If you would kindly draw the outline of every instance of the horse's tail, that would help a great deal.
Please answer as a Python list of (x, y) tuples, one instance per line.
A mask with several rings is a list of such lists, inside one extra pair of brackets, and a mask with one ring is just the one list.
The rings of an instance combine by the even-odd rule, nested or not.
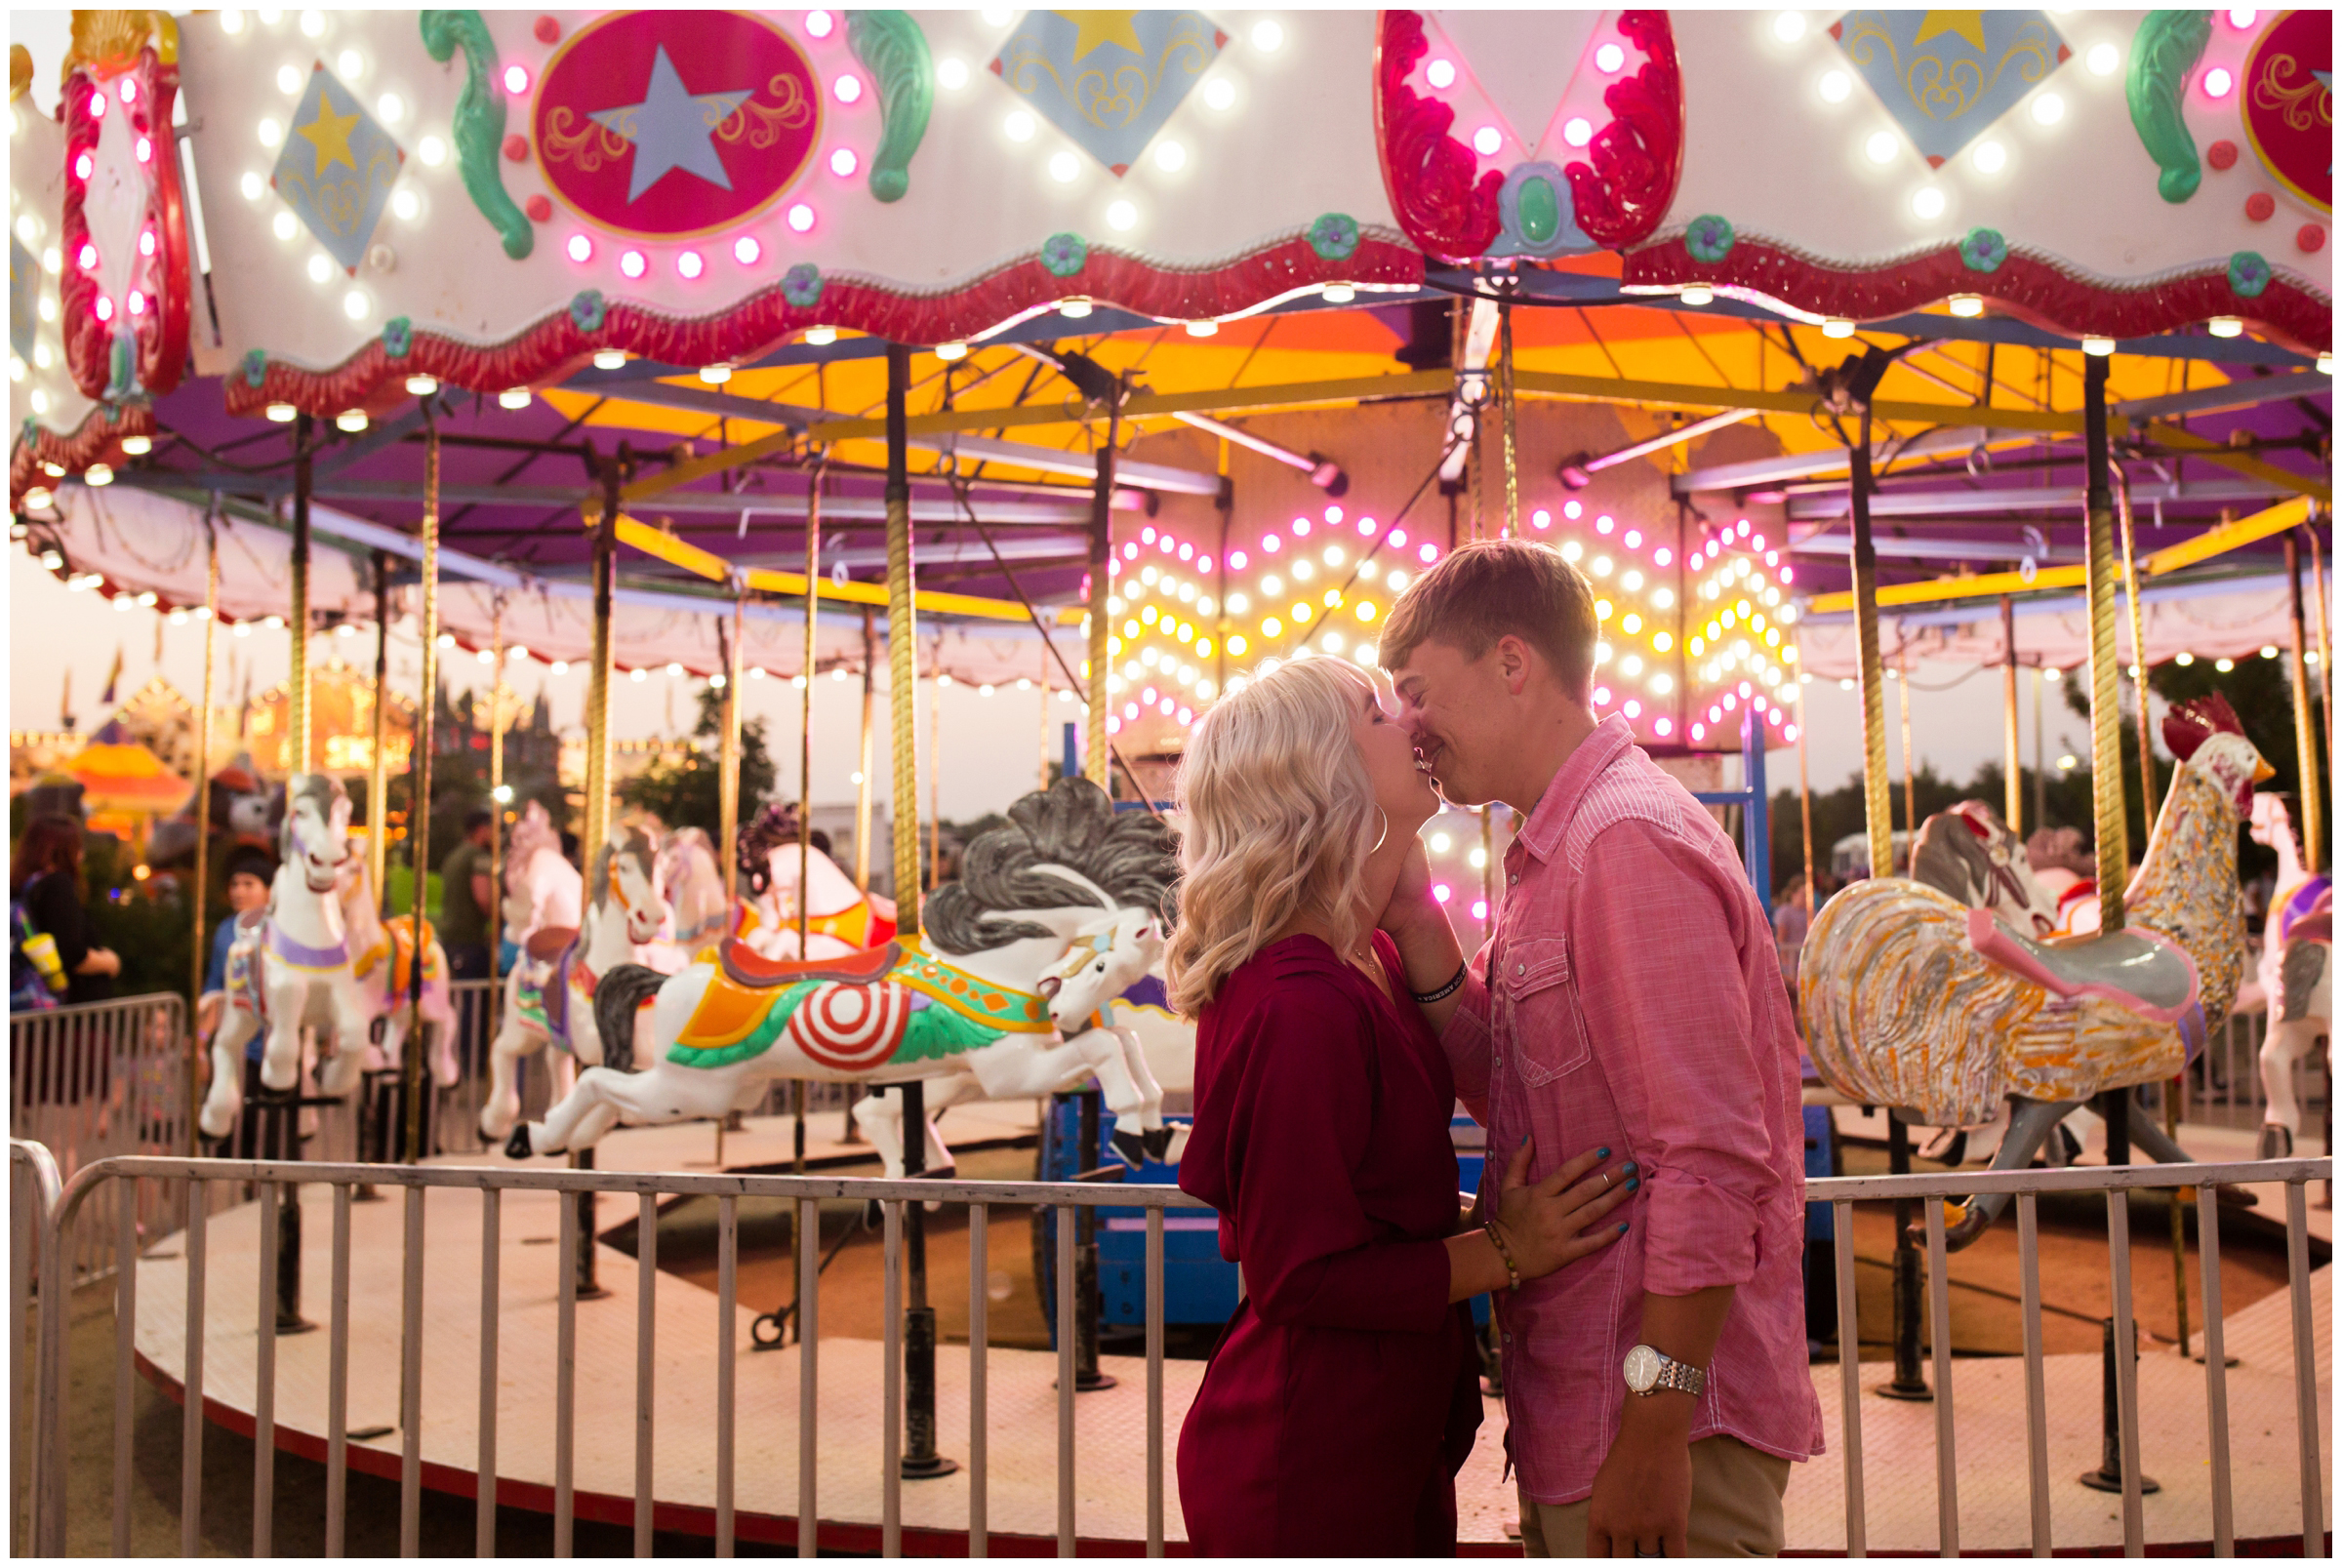
[(633, 1071), (632, 1056), (634, 1020), (639, 1007), (653, 998), (669, 976), (646, 965), (623, 964), (614, 967), (596, 980), (593, 1002), (594, 1016), (602, 1046), (602, 1065), (621, 1071)]

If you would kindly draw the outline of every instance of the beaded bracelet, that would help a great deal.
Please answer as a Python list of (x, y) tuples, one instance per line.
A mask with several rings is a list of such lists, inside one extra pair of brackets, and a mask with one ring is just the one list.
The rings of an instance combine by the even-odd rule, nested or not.
[(1420, 1005), (1432, 1005), (1443, 1000), (1460, 988), (1468, 973), (1469, 963), (1468, 959), (1447, 982), (1433, 991), (1422, 993), (1409, 991), (1411, 998)]
[(1507, 1270), (1509, 1277), (1508, 1289), (1516, 1291), (1521, 1281), (1514, 1258), (1495, 1220), (1484, 1221), (1481, 1227), (1492, 1243)]

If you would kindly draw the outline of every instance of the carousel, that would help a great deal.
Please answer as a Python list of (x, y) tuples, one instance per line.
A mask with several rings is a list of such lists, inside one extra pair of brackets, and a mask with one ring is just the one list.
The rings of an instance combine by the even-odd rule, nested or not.
[[(260, 1146), (295, 1158), (304, 1112), (366, 1103), (378, 1159), (683, 1169), (792, 1171), (875, 1155), (887, 1176), (932, 1174), (1039, 1133), (1041, 1176), (1174, 1181), (1192, 1080), (1192, 1035), (1161, 1006), (1183, 739), (1216, 700), (1285, 660), (1376, 661), (1377, 628), (1411, 578), (1475, 539), (1542, 541), (1588, 573), (1602, 625), (1593, 702), (1734, 826), (1768, 909), (1814, 820), (1777, 836), (1769, 783), (1827, 736), (1859, 737), (1864, 879), (1799, 916), (1808, 1131), (1826, 1177), (1838, 1140), (1974, 1138), (1997, 1169), (2026, 1169), (2079, 1110), (2102, 1120), (2108, 1161), (2230, 1157), (2157, 1124), (2135, 1094), (2184, 1078), (2250, 983), (2268, 1017), (2265, 1155), (2322, 1142), (2301, 1093), (2328, 1025), (2331, 18), (2315, 12), (75, 12), (61, 60), (12, 49), (10, 492), (16, 567), (200, 630), (192, 756), (214, 756), (216, 630), (268, 625), (291, 665), (244, 741), (279, 763), (272, 900), (240, 927), (193, 1138), (208, 1151), (258, 1114)], [(441, 1224), (428, 1243), (457, 1271), (508, 1252), (508, 1380), (545, 1372), (550, 1296), (626, 1280), (680, 1314), (660, 1343), (662, 1430), (707, 1426), (690, 1369), (729, 1341), (803, 1335), (794, 1263), (772, 1312), (720, 1325), (618, 1210), (576, 1205), (569, 1257), (535, 1248), (556, 1208)], [(615, 1449), (561, 1472), (533, 1437), (481, 1475), (466, 1363), (400, 1385), (394, 1333), (345, 1463), (438, 1491), (623, 1521), (636, 1481)], [(479, 661), (500, 932), (476, 1013), (460, 1019), (424, 902), (430, 821), (444, 663)], [(249, 1339), (190, 1370), (179, 1347), (186, 1263), (141, 1261), (140, 1369), (193, 1411), (304, 1456), (327, 1452), (325, 1351), (286, 1337), (263, 1397)], [(939, 1347), (916, 1262), (908, 1511), (833, 1479), (820, 1497), (821, 1544), (966, 1549), (967, 1485), (936, 1450), (936, 1408), (964, 1399), (965, 1350)], [(1133, 1210), (1082, 1221), (1082, 1383), (1102, 1450), (1084, 1479), (1082, 1542), (1127, 1551), (1150, 1537), (1097, 1335), (1145, 1295)], [(624, 809), (613, 693), (654, 679), (714, 693), (719, 813), (709, 832)], [(1909, 696), (1917, 661), (2001, 670), (2006, 794), (1916, 821)], [(2019, 672), (2080, 682), (2090, 732), (2086, 877), (2029, 858)], [(794, 1544), (813, 1517), (811, 1455), (771, 1412), (754, 1479), (660, 1460), (659, 1528)], [(507, 684), (530, 671), (585, 686), (570, 791), (521, 810), (506, 783)], [(1468, 948), (1491, 929), (1511, 818), (1502, 807), (1434, 818), (1427, 846)], [(1022, 747), (952, 879), (943, 877), (944, 714)], [(2216, 692), (2149, 702), (2156, 670), (2281, 666), (2289, 725), (2252, 733)], [(1923, 1398), (1916, 1204), (1892, 1234), (1893, 1392)], [(1171, 1238), (1173, 1321), (1217, 1322), (1235, 1290), (1203, 1220)], [(850, 1340), (823, 1447), (880, 1441), (878, 1344)], [(2281, 1538), (2300, 1504), (2241, 1434), (2237, 1538)], [(1019, 1431), (993, 1434), (992, 1539), (1047, 1541), (1048, 1490), (1003, 1479)], [(1513, 1495), (1487, 1443), (1459, 1482), (1467, 1543), (1502, 1550)], [(743, 724), (787, 715), (794, 798), (743, 798)], [(1835, 1463), (1792, 1482), (1791, 1546), (1842, 1549)], [(2247, 824), (2287, 866), (2251, 958), (2236, 848)], [(851, 814), (814, 796), (817, 709), (858, 734)], [(273, 1319), (297, 1337), (325, 1269), (269, 1198), (295, 1248)], [(399, 1217), (358, 1208), (360, 1269), (397, 1293)], [(352, 850), (350, 780), (377, 804), (400, 775), (416, 808)], [(1927, 1510), (1873, 1499), (1872, 1548), (1923, 1545)], [(994, 1374), (1047, 1405), (1052, 1352), (996, 1349)], [(2059, 1504), (2060, 1546), (2120, 1542), (2103, 1508)], [(259, 1203), (212, 1219), (213, 1249), (260, 1256)], [(1939, 1216), (1956, 1254), (1999, 1221), (1991, 1192)], [(269, 1314), (241, 1269), (220, 1269), (214, 1320)], [(632, 1421), (630, 1391), (586, 1386), (579, 1420)], [(204, 885), (215, 790), (194, 791), (195, 886)], [(428, 1332), (464, 1339), (479, 1301), (455, 1292)], [(1965, 1540), (2021, 1548), (2016, 1504)], [(2213, 1539), (2175, 1499), (2159, 1544)], [(562, 1353), (625, 1358), (623, 1325)], [(2094, 1399), (2095, 1351), (2052, 1374)], [(2231, 1375), (2237, 1409), (2291, 1393)], [(1038, 1272), (1069, 1255), (1035, 1216)]]

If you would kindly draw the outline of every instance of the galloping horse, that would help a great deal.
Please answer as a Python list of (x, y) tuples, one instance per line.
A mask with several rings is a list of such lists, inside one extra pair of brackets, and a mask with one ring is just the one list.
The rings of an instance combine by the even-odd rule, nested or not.
[(525, 955), (507, 980), (502, 1028), (490, 1048), (490, 1086), (479, 1112), (483, 1136), (500, 1140), (511, 1129), (519, 1109), (515, 1064), (553, 1043), (588, 1066), (631, 1065), (633, 1043), (630, 1029), (607, 1043), (597, 1026), (594, 1000), (598, 983), (618, 967), (641, 963), (670, 913), (661, 889), (656, 843), (643, 830), (618, 827), (596, 853), (589, 886), (593, 896), (580, 929), (545, 928), (531, 935)]
[(819, 848), (805, 849), (805, 895), (807, 928), (804, 952), (798, 950), (799, 858), (797, 810), (792, 805), (769, 804), (740, 833), (738, 851), (742, 901), (735, 934), (761, 957), (772, 959), (838, 957), (868, 947), (882, 946), (896, 932), (896, 910), (892, 900), (864, 892)]
[[(1114, 1145), (1132, 1163), (1168, 1152), (1173, 1139), (1137, 1037), (1108, 1023), (1102, 1011), (1160, 958), (1174, 863), (1170, 831), (1150, 816), (1116, 816), (1106, 793), (1082, 779), (1068, 779), (1012, 806), (1009, 824), (980, 836), (970, 848), (965, 876), (929, 900), (925, 936), (832, 959), (764, 962), (738, 941), (725, 944), (719, 964), (695, 964), (670, 979), (646, 969), (618, 969), (603, 979), (595, 1003), (605, 1037), (625, 1031), (647, 1006), (651, 1066), (638, 1073), (589, 1069), (543, 1123), (516, 1128), (506, 1149), (516, 1158), (590, 1146), (620, 1121), (640, 1125), (717, 1116), (753, 1104), (773, 1077), (889, 1084), (939, 1079), (933, 1109), (962, 1099), (1033, 1096), (1070, 1089), (1095, 1074), (1115, 1118)], [(872, 1095), (855, 1110), (890, 1176), (903, 1172), (900, 1104)], [(934, 1169), (950, 1160), (928, 1127)]]
[(686, 826), (667, 833), (659, 848), (660, 885), (671, 908), (672, 926), (653, 946), (651, 966), (670, 973), (690, 962), (713, 958), (716, 945), (726, 936), (731, 917), (717, 857), (709, 836), (704, 829)]
[(2254, 795), (2249, 836), (2276, 851), (2280, 864), (2264, 929), (2258, 978), (2269, 1010), (2268, 1027), (2259, 1061), (2267, 1103), (2256, 1154), (2263, 1158), (2290, 1156), (2300, 1132), (2301, 1114), (2294, 1076), (2320, 1036), (2331, 1035), (2330, 976), (2332, 877), (2308, 872), (2283, 796), (2263, 791)]
[(511, 833), (505, 864), (504, 937), (505, 947), (499, 971), (508, 974), (514, 970), (530, 937), (541, 929), (576, 929), (582, 922), (584, 900), (582, 875), (562, 854), (559, 834), (544, 805), (533, 799), (526, 804)]
[[(412, 912), (382, 921), (363, 856), (352, 855), (342, 879), (342, 905), (352, 961), (352, 972), (373, 1010), (375, 1043), (370, 1049), (370, 1067), (394, 1066), (403, 1061), (404, 1039), (414, 1021), (415, 923)], [(457, 1023), (452, 1001), (447, 958), (428, 920), (424, 923), (424, 942), (421, 1011), (425, 1033), (424, 1059), (435, 1082), (442, 1088), (453, 1087), (461, 1075), (456, 1050)]]
[(226, 1138), (242, 1109), (242, 1065), (246, 1046), (256, 1032), (266, 1030), (260, 1081), (270, 1093), (288, 1094), (298, 1086), (302, 1065), (302, 1029), (316, 1029), (325, 1045), (319, 1068), (319, 1091), (340, 1099), (355, 1089), (363, 1063), (374, 1007), (353, 974), (339, 880), (347, 861), (350, 803), (340, 783), (325, 775), (296, 774), (276, 805), (280, 862), (266, 908), (244, 915), (228, 956), (225, 1010), (212, 1046), (215, 1072), (198, 1122), (207, 1138)]
[[(2250, 785), (2269, 771), (2224, 701), (2217, 698), (2177, 705), (2164, 720), (2164, 740), (2181, 764), (2128, 897), (2125, 930), (2083, 940), (2044, 943), (1920, 882), (1881, 877), (1854, 884), (1823, 905), (1804, 949), (1800, 987), (1811, 1058), (1830, 1086), (1859, 1103), (1890, 1106), (1909, 1122), (1957, 1127), (1983, 1125), (2007, 1099), (2014, 1107), (1993, 1168), (2022, 1169), (2054, 1124), (2102, 1090), (2170, 1078), (2195, 1055), (2231, 1007), (2242, 971), (2243, 930), (2235, 861), (2235, 827), (2249, 808)], [(2005, 1199), (1987, 1195), (1967, 1204), (1953, 1226), (1952, 1245), (1966, 1245), (1995, 1218)], [(2160, 1161), (2185, 1161), (2177, 1146), (2142, 1118), (2132, 1122), (2133, 1142)]]

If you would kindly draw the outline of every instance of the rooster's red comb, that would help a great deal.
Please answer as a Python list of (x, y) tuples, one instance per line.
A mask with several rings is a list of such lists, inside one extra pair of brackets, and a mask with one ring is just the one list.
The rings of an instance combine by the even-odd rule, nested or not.
[(2222, 696), (2214, 694), (2173, 705), (2162, 722), (2163, 739), (2174, 757), (2183, 762), (2189, 759), (2205, 740), (2216, 734), (2244, 735), (2242, 725), (2234, 710)]

